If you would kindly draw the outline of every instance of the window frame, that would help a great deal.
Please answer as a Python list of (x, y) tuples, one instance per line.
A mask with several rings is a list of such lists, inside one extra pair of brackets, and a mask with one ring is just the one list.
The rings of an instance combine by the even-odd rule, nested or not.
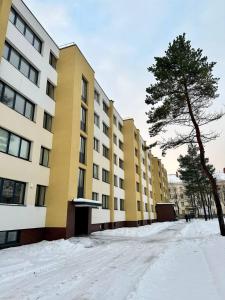
[(104, 122), (102, 122), (102, 130), (104, 134), (108, 137), (109, 137), (109, 126)]
[[(47, 187), (42, 185), (37, 184), (36, 188), (35, 203), (35, 207), (46, 207), (45, 202), (46, 195), (46, 191)], [(43, 204), (40, 204), (40, 198), (39, 200), (41, 193), (41, 189), (44, 189), (44, 197)]]
[[(42, 54), (43, 45), (43, 41), (41, 39), (27, 23), (20, 14), (16, 11), (14, 7), (11, 7), (10, 13), (13, 13), (14, 15), (14, 20), (12, 21), (9, 16), (9, 20), (17, 29), (25, 38), (36, 50), (37, 51), (41, 54)], [(18, 17), (22, 22), (24, 24), (24, 28), (23, 32), (20, 31), (16, 25), (17, 19)], [(26, 35), (27, 27), (30, 32), (31, 32), (33, 36), (33, 41), (31, 42), (27, 37)], [(35, 45), (35, 41), (38, 41), (40, 46), (38, 50)]]
[[(43, 124), (43, 128), (50, 132), (52, 132), (52, 126), (53, 118), (50, 114), (45, 111), (44, 110)], [(47, 126), (49, 122), (50, 119), (50, 128), (47, 127), (49, 126)]]
[[(24, 206), (25, 204), (26, 186), (27, 184), (24, 182), (16, 180), (8, 179), (9, 178), (4, 178), (0, 177), (0, 204), (3, 205), (11, 205)], [(14, 199), (16, 195), (15, 191), (16, 187), (16, 184), (21, 184), (19, 185), (23, 186), (22, 195), (22, 203), (15, 203), (15, 201), (11, 202), (3, 202), (2, 200), (2, 196), (4, 184), (4, 181), (11, 181), (13, 184), (13, 194), (12, 198)]]
[[(7, 130), (7, 129), (0, 127), (0, 129), (6, 132), (7, 132), (8, 136), (7, 140), (6, 151), (4, 151), (0, 150), (0, 152), (14, 157), (28, 161), (30, 161), (31, 145), (31, 141), (28, 140), (12, 132)], [(11, 137), (13, 135), (20, 139), (18, 151), (18, 155), (15, 155), (9, 152)], [(25, 158), (21, 156), (20, 157), (21, 153), (22, 142), (24, 141), (29, 144), (28, 152), (28, 156), (29, 157)]]
[[(34, 121), (35, 109), (36, 107), (34, 103), (33, 103), (15, 90), (15, 89), (12, 88), (7, 84), (1, 80), (0, 81), (0, 85), (2, 85), (2, 89), (0, 91), (0, 102), (5, 105), (9, 108), (13, 110), (31, 121), (35, 122)], [(13, 100), (12, 107), (8, 105), (4, 102), (2, 101), (4, 98), (6, 88), (12, 91), (14, 94)], [(24, 110), (23, 113), (22, 113), (15, 109), (16, 102), (17, 100), (17, 96), (23, 98), (25, 102), (24, 106)], [(31, 118), (27, 117), (26, 112), (27, 107), (28, 103), (30, 106), (31, 104), (32, 110)]]
[[(39, 165), (49, 168), (49, 164), (50, 150), (47, 148), (43, 146), (41, 146), (40, 154), (40, 158)], [(47, 151), (48, 155), (48, 161), (46, 166), (43, 162), (44, 158), (44, 151)]]
[(102, 153), (103, 157), (106, 157), (104, 158), (109, 159), (109, 148), (107, 147), (103, 144), (102, 147)]
[[(95, 136), (93, 139), (93, 149), (97, 152), (99, 153), (100, 151), (100, 143), (99, 138), (98, 140)], [(98, 147), (95, 147), (96, 146)]]
[(57, 66), (57, 62), (58, 60), (56, 56), (55, 56), (51, 50), (50, 49), (49, 58), (49, 64), (52, 68), (56, 70)]
[(108, 195), (102, 194), (102, 209), (109, 209), (109, 196)]
[(46, 89), (46, 95), (51, 98), (51, 99), (55, 101), (55, 85), (48, 79), (47, 78)]
[[(81, 100), (85, 103), (87, 104), (88, 100), (88, 81), (82, 74), (81, 85)], [(83, 93), (84, 91), (84, 95)]]
[(99, 180), (99, 165), (98, 165), (94, 163), (93, 164), (93, 178), (97, 180)]
[[(6, 41), (5, 40), (4, 50), (5, 52), (5, 47), (8, 47), (8, 53), (6, 58), (4, 55), (2, 56), (13, 66), (25, 77), (29, 80), (34, 84), (37, 86), (38, 86), (39, 78), (39, 70), (38, 70), (22, 55), (12, 46), (11, 45), (11, 44)], [(29, 72), (27, 77), (20, 69), (21, 64), (21, 60), (24, 60), (29, 67)], [(19, 60), (18, 62), (18, 66), (15, 66), (10, 60), (12, 51), (14, 51), (16, 55), (18, 55)], [(31, 77), (31, 71), (33, 71), (35, 75), (36, 79), (37, 80), (32, 80)]]
[(102, 182), (109, 184), (110, 182), (110, 172), (107, 170), (103, 168), (102, 169)]

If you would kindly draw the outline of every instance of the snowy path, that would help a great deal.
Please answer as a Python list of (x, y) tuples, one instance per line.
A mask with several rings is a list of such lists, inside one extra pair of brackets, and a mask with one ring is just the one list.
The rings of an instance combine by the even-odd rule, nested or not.
[(52, 299), (75, 300), (113, 300), (127, 299), (159, 300), (163, 299), (174, 300), (197, 300), (201, 299), (208, 300), (225, 300), (225, 292), (224, 282), (225, 267), (219, 258), (225, 263), (225, 239), (218, 236), (218, 226), (216, 221), (207, 222), (197, 221), (187, 224), (182, 222), (156, 224), (137, 228), (124, 228), (116, 230), (95, 233), (91, 238), (77, 238), (65, 241), (44, 242), (32, 245), (8, 249), (0, 251), (0, 299), (33, 300), (39, 299), (48, 300)]

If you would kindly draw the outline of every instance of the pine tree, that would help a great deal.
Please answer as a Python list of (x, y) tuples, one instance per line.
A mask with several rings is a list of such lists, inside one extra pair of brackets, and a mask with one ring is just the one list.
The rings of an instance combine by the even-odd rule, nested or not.
[(155, 64), (149, 67), (148, 71), (154, 75), (156, 82), (150, 85), (146, 90), (147, 93), (146, 102), (151, 107), (148, 113), (148, 122), (150, 125), (149, 131), (150, 137), (154, 137), (163, 132), (171, 125), (177, 125), (186, 129), (183, 133), (177, 133), (176, 137), (159, 142), (155, 142), (152, 146), (159, 144), (163, 154), (169, 149), (178, 147), (185, 144), (197, 143), (198, 145), (202, 169), (207, 177), (211, 185), (212, 192), (216, 206), (221, 235), (225, 236), (225, 227), (222, 208), (217, 188), (216, 180), (206, 165), (205, 156), (205, 143), (214, 140), (218, 135), (213, 132), (203, 133), (202, 126), (208, 124), (221, 118), (224, 113), (218, 113), (208, 112), (208, 109), (217, 97), (218, 79), (214, 77), (212, 73), (215, 62), (208, 62), (208, 58), (204, 56), (201, 49), (196, 49), (192, 48), (190, 41), (186, 40), (185, 34), (178, 36), (169, 46), (163, 57), (155, 57)]
[[(198, 203), (200, 203), (202, 208), (203, 206), (205, 220), (211, 217), (212, 213), (211, 212), (210, 198), (211, 188), (210, 182), (203, 172), (201, 166), (200, 156), (197, 151), (197, 146), (192, 144), (188, 146), (188, 150), (186, 155), (180, 155), (178, 159), (179, 165), (179, 170), (180, 179), (184, 182), (186, 189), (186, 194), (188, 194), (191, 199), (197, 199), (199, 200), (194, 202), (197, 209)], [(213, 174), (215, 173), (215, 169), (212, 165), (208, 163), (208, 158), (205, 159), (208, 170)]]

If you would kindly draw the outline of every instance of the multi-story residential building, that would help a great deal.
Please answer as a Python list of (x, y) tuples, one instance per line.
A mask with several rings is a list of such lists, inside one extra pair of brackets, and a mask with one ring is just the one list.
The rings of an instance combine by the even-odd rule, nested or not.
[(153, 199), (155, 204), (160, 203), (167, 203), (169, 200), (169, 192), (168, 185), (167, 172), (165, 168), (160, 159), (159, 159), (151, 154), (150, 158), (151, 162), (152, 183), (153, 191)]
[(46, 209), (44, 201), (44, 195), (49, 184), (50, 171), (49, 166), (49, 157), (52, 147), (53, 136), (52, 131), (52, 120), (55, 115), (55, 96), (54, 92), (57, 85), (57, 77), (56, 64), (59, 54), (59, 49), (54, 42), (22, 1), (16, 0), (12, 2), (1, 0), (0, 5), (0, 130), (0, 230), (0, 243), (10, 244), (20, 239), (21, 243), (28, 239), (32, 242), (32, 228), (41, 229), (45, 227)]
[(127, 224), (135, 225), (136, 224), (147, 224), (151, 219), (153, 215), (152, 207), (153, 203), (150, 192), (152, 191), (151, 182), (151, 177), (149, 169), (150, 163), (148, 152), (146, 148), (146, 144), (141, 137), (139, 130), (135, 127), (133, 119), (124, 120), (124, 140), (125, 170), (126, 211), (126, 216)]
[[(152, 156), (134, 123), (133, 119), (123, 120), (115, 108), (113, 101), (109, 99), (96, 80), (94, 71), (76, 44), (70, 44), (59, 48), (21, 0), (6, 1), (0, 0), (0, 168), (0, 247), (33, 242), (48, 239), (66, 238), (108, 228), (142, 225), (153, 222), (156, 218), (154, 206), (157, 201), (166, 201), (167, 185), (167, 177), (165, 169), (157, 159), (157, 166), (153, 166)], [(159, 176), (156, 180), (154, 171)]]
[(185, 191), (185, 187), (181, 179), (175, 174), (169, 174), (168, 177), (169, 188), (170, 198), (170, 202), (174, 204), (175, 209), (177, 216), (183, 218), (185, 214), (189, 214), (191, 210), (191, 204), (189, 198), (186, 196)]

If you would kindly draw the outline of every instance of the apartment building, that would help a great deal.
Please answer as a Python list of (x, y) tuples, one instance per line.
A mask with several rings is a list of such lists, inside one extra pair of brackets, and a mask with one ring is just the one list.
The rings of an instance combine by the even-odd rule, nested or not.
[[(166, 201), (167, 185), (167, 174), (161, 162), (152, 156), (132, 119), (123, 120), (115, 107), (95, 78), (95, 72), (77, 45), (73, 43), (60, 47), (54, 42), (22, 0), (0, 1), (0, 169), (0, 247), (35, 242), (45, 239), (49, 240), (87, 234), (97, 230), (127, 226), (135, 226), (147, 224), (156, 220), (155, 205), (158, 201)], [(156, 173), (159, 179), (154, 179)], [(157, 165), (153, 167), (156, 159)]]
[(152, 183), (153, 193), (153, 198), (154, 204), (161, 203), (168, 203), (169, 201), (169, 192), (168, 183), (167, 172), (165, 168), (160, 159), (159, 159), (151, 154), (150, 156), (151, 164)]
[(143, 225), (148, 223), (152, 220), (153, 215), (152, 206), (153, 200), (151, 197), (151, 193), (152, 189), (151, 184), (151, 176), (149, 167), (150, 165), (150, 160), (148, 155), (148, 151), (146, 147), (146, 142), (142, 138), (138, 129), (135, 127), (133, 119), (124, 120), (124, 148), (125, 162), (124, 166), (125, 170), (125, 183), (126, 205), (126, 220), (128, 225), (134, 226), (139, 224)]
[(170, 174), (168, 175), (168, 179), (170, 198), (170, 202), (174, 204), (175, 210), (178, 217), (183, 218), (185, 214), (189, 214), (192, 209), (191, 206), (190, 201), (186, 195), (185, 192), (185, 187), (181, 179), (180, 179), (175, 175), (177, 174)]
[[(225, 213), (225, 169), (224, 167), (223, 172), (218, 172), (216, 175), (217, 184), (218, 190), (222, 205), (224, 213)], [(215, 207), (214, 210), (215, 212)]]
[(19, 238), (22, 243), (32, 234), (32, 229), (45, 228), (46, 208), (44, 201), (44, 195), (49, 184), (50, 171), (49, 166), (49, 155), (51, 151), (53, 137), (51, 125), (55, 112), (54, 91), (57, 85), (57, 73), (55, 64), (59, 55), (59, 49), (22, 1), (17, 0), (7, 1), (2, 0), (0, 4), (0, 121), (0, 197), (1, 201), (0, 208), (0, 243), (10, 244), (16, 242)]

